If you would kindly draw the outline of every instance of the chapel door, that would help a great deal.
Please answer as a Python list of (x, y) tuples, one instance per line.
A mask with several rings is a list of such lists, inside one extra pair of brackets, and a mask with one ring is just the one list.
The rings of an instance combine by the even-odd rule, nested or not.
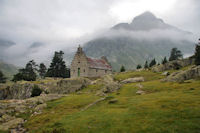
[(80, 75), (80, 68), (78, 68), (78, 78)]

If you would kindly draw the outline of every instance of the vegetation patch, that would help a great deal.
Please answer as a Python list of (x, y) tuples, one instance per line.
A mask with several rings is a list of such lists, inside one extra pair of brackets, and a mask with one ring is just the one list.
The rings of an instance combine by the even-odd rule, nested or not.
[(40, 87), (36, 85), (34, 85), (32, 92), (31, 97), (39, 96), (42, 92), (42, 89), (38, 88)]
[[(117, 92), (107, 94), (104, 101), (99, 102), (86, 110), (81, 111), (83, 108), (96, 101), (100, 98), (93, 93), (99, 89), (101, 85), (91, 85), (81, 91), (88, 93), (72, 94), (60, 99), (48, 102), (47, 107), (42, 114), (31, 117), (25, 125), (26, 128), (28, 128), (30, 133), (59, 132), (85, 133), (86, 132), (108, 132), (119, 133), (124, 132), (161, 133), (166, 132), (196, 133), (200, 131), (199, 122), (200, 124), (200, 80), (196, 79), (181, 83), (160, 82), (161, 74), (159, 73), (154, 73), (147, 71), (140, 72), (128, 72), (115, 75), (116, 80), (121, 80), (138, 76), (144, 76), (147, 80), (141, 83), (142, 90), (146, 92), (144, 95), (137, 95), (136, 93), (139, 89), (137, 83), (124, 84)], [(113, 103), (109, 102), (115, 100), (117, 101)]]

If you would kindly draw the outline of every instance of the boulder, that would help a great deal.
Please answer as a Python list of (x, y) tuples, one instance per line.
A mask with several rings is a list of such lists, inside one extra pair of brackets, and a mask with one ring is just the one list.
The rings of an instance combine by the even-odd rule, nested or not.
[(192, 79), (200, 77), (200, 66), (195, 66), (188, 69), (188, 70), (176, 72), (173, 73), (166, 78), (161, 81), (177, 82), (184, 82), (182, 81)]
[(144, 77), (137, 77), (133, 78), (129, 78), (122, 81), (120, 82), (124, 84), (129, 83), (142, 82), (146, 81), (144, 79)]
[(171, 74), (167, 71), (164, 72), (160, 75), (167, 76)]
[[(120, 88), (120, 84), (116, 81), (115, 82), (112, 75), (105, 75), (99, 79), (96, 80), (91, 83), (93, 84), (97, 84), (102, 85), (102, 88), (99, 90), (103, 93), (110, 93), (115, 91), (119, 89)], [(99, 94), (101, 93), (99, 92), (98, 92)]]
[(112, 104), (117, 103), (119, 101), (117, 99), (113, 99), (111, 100), (107, 103)]
[(154, 72), (162, 72), (168, 70), (177, 70), (183, 67), (184, 67), (194, 64), (194, 59), (192, 58), (187, 58), (185, 59), (172, 61), (168, 62), (165, 64), (158, 65), (153, 67), (152, 70)]
[(145, 91), (139, 90), (136, 92), (136, 94), (141, 95), (145, 94)]
[(35, 110), (38, 111), (40, 111), (47, 107), (47, 104), (45, 102), (44, 104), (40, 104), (37, 106), (36, 106)]

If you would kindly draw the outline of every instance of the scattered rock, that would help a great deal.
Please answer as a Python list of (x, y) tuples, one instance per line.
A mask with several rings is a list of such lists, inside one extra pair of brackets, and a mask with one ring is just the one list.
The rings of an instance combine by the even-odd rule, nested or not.
[(111, 100), (107, 103), (112, 104), (117, 103), (119, 101), (117, 99), (113, 99)]
[(47, 107), (47, 105), (48, 104), (45, 103), (41, 104), (37, 106), (36, 106), (35, 110), (38, 111), (40, 111)]
[(81, 110), (81, 111), (85, 111), (86, 110), (90, 107), (104, 100), (105, 100), (105, 98), (101, 98), (92, 103), (86, 106), (82, 109)]
[(139, 90), (136, 92), (136, 94), (141, 95), (145, 94), (145, 91)]
[(135, 85), (141, 89), (143, 88), (143, 84), (142, 86), (140, 83)]
[(124, 84), (129, 83), (142, 82), (144, 82), (144, 77), (137, 77), (133, 78), (129, 78), (122, 81), (120, 82)]
[(171, 74), (167, 71), (166, 71), (161, 74), (161, 75), (165, 76), (169, 76)]

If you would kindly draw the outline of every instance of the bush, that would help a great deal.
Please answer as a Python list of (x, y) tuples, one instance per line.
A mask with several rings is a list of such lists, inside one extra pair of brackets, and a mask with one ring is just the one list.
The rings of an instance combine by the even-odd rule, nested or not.
[(34, 85), (32, 92), (31, 97), (39, 96), (42, 92), (42, 90), (36, 85)]
[(139, 63), (136, 68), (137, 69), (141, 69), (142, 67)]
[(125, 72), (126, 71), (124, 66), (122, 65), (120, 69), (120, 72)]

